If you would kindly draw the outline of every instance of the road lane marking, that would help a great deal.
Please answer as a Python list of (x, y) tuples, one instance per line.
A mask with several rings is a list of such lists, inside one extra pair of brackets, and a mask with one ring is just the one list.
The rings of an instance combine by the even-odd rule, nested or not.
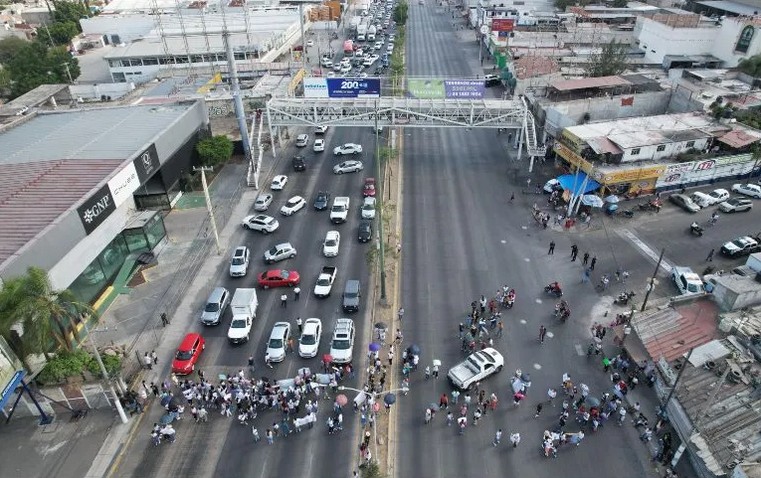
[(578, 343), (577, 342), (574, 346), (578, 355), (581, 356), (585, 355), (585, 351), (583, 349), (582, 345)]
[[(648, 257), (654, 262), (658, 263), (659, 254), (642, 240), (638, 236), (628, 229), (625, 228), (615, 231), (621, 236), (629, 240), (636, 246)], [(664, 258), (661, 262), (660, 267), (668, 274), (670, 274), (673, 266)]]

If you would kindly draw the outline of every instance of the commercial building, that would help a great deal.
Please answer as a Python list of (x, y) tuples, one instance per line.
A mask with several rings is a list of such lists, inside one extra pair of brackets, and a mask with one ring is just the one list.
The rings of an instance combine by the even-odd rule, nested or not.
[(0, 129), (0, 148), (6, 152), (0, 160), (0, 254), (0, 277), (5, 280), (25, 273), (31, 265), (48, 271), (54, 289), (70, 288), (81, 300), (94, 303), (118, 274), (130, 272), (141, 255), (154, 249), (166, 237), (162, 217), (156, 209), (168, 209), (181, 194), (180, 180), (191, 168), (195, 158), (194, 147), (200, 137), (208, 132), (208, 118), (203, 100), (153, 106), (133, 106), (47, 112), (36, 112)]
[(554, 152), (574, 171), (578, 171), (603, 186), (603, 194), (635, 194), (667, 190), (708, 183), (725, 178), (738, 177), (750, 174), (758, 165), (750, 150), (751, 146), (761, 140), (761, 133), (741, 126), (720, 124), (702, 113), (682, 113), (643, 117), (638, 117), (565, 127), (555, 143)]
[(219, 13), (189, 6), (181, 10), (157, 15), (142, 13), (103, 14), (80, 21), (85, 35), (101, 35), (105, 43), (112, 46), (113, 50), (105, 55), (113, 82), (143, 83), (152, 80), (163, 70), (174, 68), (188, 70), (192, 68), (226, 67), (227, 61), (223, 32), (229, 32), (228, 38), (237, 64), (244, 70), (257, 70), (259, 65), (264, 65), (274, 62), (296, 44), (300, 37), (300, 20), (298, 8), (292, 6), (254, 9), (249, 7), (232, 8), (226, 7)]

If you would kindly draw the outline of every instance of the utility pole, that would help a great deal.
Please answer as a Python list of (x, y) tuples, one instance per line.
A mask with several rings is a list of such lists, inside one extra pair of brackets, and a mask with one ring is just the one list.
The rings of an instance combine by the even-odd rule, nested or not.
[(674, 394), (677, 387), (684, 371), (687, 367), (687, 364), (695, 348), (690, 348), (686, 357), (685, 362), (680, 369), (678, 373), (674, 383), (667, 397), (663, 403), (661, 407), (661, 414), (665, 411), (669, 402)]
[(94, 341), (87, 325), (87, 318), (84, 318), (82, 323), (87, 334), (89, 342), (93, 350), (97, 362), (99, 366), (104, 380), (108, 383), (114, 402), (116, 408), (122, 423), (124, 424), (128, 423), (128, 419), (116, 393), (100, 354)]
[(378, 248), (380, 256), (379, 262), (380, 270), (380, 299), (382, 304), (385, 305), (387, 300), (386, 289), (385, 253), (384, 238), (383, 197), (384, 180), (381, 176), (381, 163), (379, 139), (378, 126), (378, 101), (376, 98), (375, 103), (375, 117), (374, 121), (375, 143), (376, 185), (378, 189), (376, 196), (377, 200), (377, 208), (379, 216), (379, 235)]
[(214, 235), (217, 252), (218, 255), (221, 254), (221, 247), (217, 228), (212, 206), (205, 174), (206, 171), (213, 171), (213, 167), (194, 167), (193, 170), (201, 172), (201, 178), (207, 209), (209, 213), (212, 230)]
[(649, 296), (655, 285), (656, 277), (662, 261), (665, 252), (665, 248), (662, 248), (661, 252), (654, 271), (652, 276), (649, 281), (643, 303), (641, 307), (640, 312), (644, 312), (648, 301)]
[(73, 84), (74, 82), (70, 72), (70, 68), (68, 63), (62, 63), (63, 68), (64, 68), (68, 79), (70, 84)]

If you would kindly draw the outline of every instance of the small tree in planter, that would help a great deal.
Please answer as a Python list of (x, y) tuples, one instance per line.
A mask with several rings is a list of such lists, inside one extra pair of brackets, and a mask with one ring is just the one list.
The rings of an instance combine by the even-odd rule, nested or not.
[(196, 145), (196, 150), (199, 155), (202, 166), (208, 166), (215, 167), (227, 161), (231, 158), (234, 149), (232, 141), (226, 136), (222, 135), (217, 135), (199, 141)]

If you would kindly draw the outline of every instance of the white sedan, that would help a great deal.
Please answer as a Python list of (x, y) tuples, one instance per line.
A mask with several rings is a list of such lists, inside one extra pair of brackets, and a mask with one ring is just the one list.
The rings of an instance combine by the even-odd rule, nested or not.
[(316, 152), (323, 152), (325, 149), (325, 140), (323, 139), (316, 139), (313, 146), (313, 151)]
[(345, 161), (333, 167), (334, 174), (342, 174), (346, 173), (357, 172), (363, 170), (363, 162), (354, 160), (348, 160), (350, 161)]
[(361, 215), (362, 219), (374, 219), (376, 212), (376, 199), (373, 197), (365, 197), (363, 203), (361, 207)]
[(359, 154), (363, 152), (363, 148), (362, 145), (353, 143), (347, 143), (342, 145), (341, 145), (334, 148), (333, 152), (336, 156), (352, 154)]
[(308, 47), (312, 47), (314, 46), (314, 42), (313, 40), (309, 40), (306, 42), (306, 46)]
[(747, 183), (749, 184), (734, 184), (731, 189), (735, 192), (758, 199), (761, 199), (761, 186), (753, 184)]
[(298, 352), (300, 357), (305, 358), (311, 358), (316, 356), (318, 352), (321, 339), (322, 327), (322, 323), (320, 319), (316, 318), (309, 318), (304, 322), (303, 331), (299, 340), (299, 348)]
[(266, 193), (258, 196), (255, 201), (254, 206), (254, 211), (266, 211), (270, 205), (273, 199), (273, 194)]
[(730, 193), (725, 189), (716, 189), (707, 194), (712, 199), (712, 204), (717, 204), (725, 201), (729, 199)]
[(262, 232), (266, 234), (273, 232), (279, 228), (279, 222), (274, 218), (267, 215), (260, 214), (258, 215), (250, 215), (245, 217), (242, 222), (242, 226), (247, 229)]
[(323, 255), (326, 257), (335, 257), (338, 255), (340, 244), (340, 234), (337, 230), (328, 231), (323, 242)]
[(281, 190), (284, 188), (288, 181), (288, 176), (284, 175), (278, 175), (273, 178), (271, 185), (271, 190)]
[(296, 212), (300, 210), (305, 206), (306, 202), (304, 198), (300, 196), (294, 196), (289, 199), (287, 203), (280, 208), (280, 213), (286, 216), (290, 216)]

